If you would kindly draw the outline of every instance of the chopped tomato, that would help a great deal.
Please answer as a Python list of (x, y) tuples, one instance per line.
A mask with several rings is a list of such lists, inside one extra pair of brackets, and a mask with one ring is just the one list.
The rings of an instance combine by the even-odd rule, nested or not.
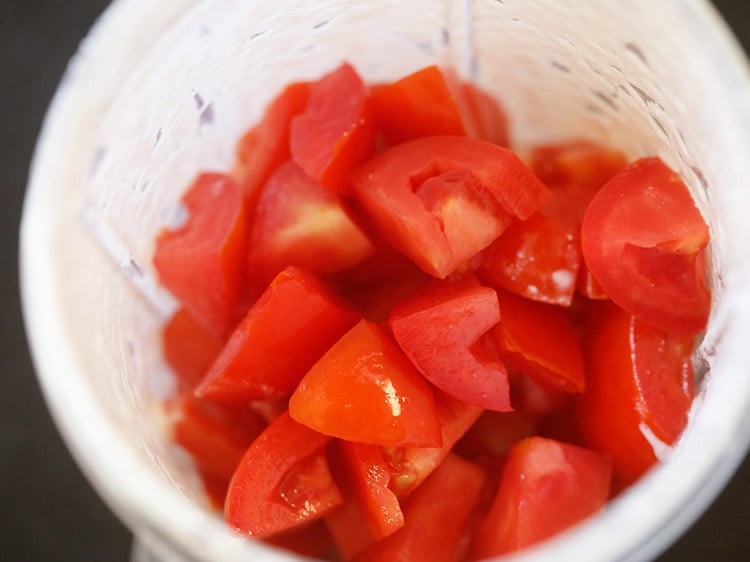
[(375, 130), (371, 106), (366, 87), (352, 66), (346, 63), (310, 85), (309, 100), (304, 111), (291, 120), (290, 144), (292, 160), (300, 166), (312, 179), (337, 193), (348, 192), (347, 177), (349, 172), (374, 152)]
[(243, 262), (246, 249), (247, 228), (242, 194), (236, 183), (226, 175), (213, 173), (204, 173), (199, 175), (183, 197), (182, 201), (188, 213), (187, 222), (175, 230), (164, 230), (158, 236), (153, 260), (161, 282), (183, 305), (194, 317), (217, 335), (224, 336), (237, 319), (244, 278)]
[(392, 83), (373, 87), (371, 95), (377, 125), (388, 143), (394, 144), (429, 135), (461, 135), (465, 133), (457, 103), (450, 90), (442, 72), (438, 67), (433, 65), (421, 69)]
[(626, 159), (621, 152), (586, 141), (575, 141), (559, 144), (535, 146), (531, 151), (529, 164), (533, 171), (546, 185), (557, 186), (570, 192), (572, 205), (580, 220), (587, 204), (599, 188), (626, 165)]
[(547, 190), (512, 152), (487, 142), (457, 136), (430, 136), (399, 144), (377, 155), (352, 173), (352, 187), (355, 198), (386, 240), (410, 258), (427, 273), (440, 278), (446, 277), (492, 242), (507, 226), (510, 214), (526, 219), (533, 214), (547, 195)]
[(269, 103), (264, 112), (262, 119), (242, 136), (236, 147), (236, 161), (231, 174), (240, 186), (245, 196), (246, 208), (249, 214), (252, 214), (260, 190), (277, 167), (290, 158), (290, 137), (289, 128), (292, 118), (303, 111), (308, 101), (309, 84), (305, 82), (297, 82), (289, 85)]
[(407, 496), (417, 488), (435, 469), (451, 451), (456, 442), (463, 436), (482, 413), (481, 408), (465, 403), (437, 390), (434, 395), (441, 428), (442, 446), (438, 447), (404, 447), (388, 446), (383, 448), (383, 456), (389, 467), (390, 475), (389, 487), (399, 498)]
[(491, 331), (505, 364), (525, 374), (545, 386), (554, 390), (566, 392), (581, 392), (584, 387), (584, 376), (583, 357), (579, 339), (571, 322), (563, 309), (521, 298), (504, 291), (498, 291), (497, 296), (500, 306), (501, 322)]
[(254, 219), (250, 230), (248, 260), (248, 278), (253, 287), (260, 291), (283, 269), (291, 265), (302, 267), (323, 275), (334, 273), (356, 265), (374, 252), (374, 247), (367, 236), (351, 217), (340, 198), (311, 179), (294, 162), (288, 161), (279, 167), (264, 186), (260, 194)]
[(475, 537), (474, 553), (477, 558), (493, 557), (518, 550), (550, 537), (595, 513), (605, 505), (609, 495), (611, 470), (609, 461), (606, 456), (583, 448), (539, 437), (530, 437), (513, 446), (504, 469), (500, 486), (491, 509), (482, 523)]
[(705, 328), (710, 306), (710, 292), (707, 286), (706, 260), (704, 250), (709, 240), (709, 230), (683, 181), (658, 158), (644, 158), (629, 165), (608, 182), (597, 194), (587, 209), (582, 226), (582, 247), (586, 265), (609, 297), (621, 307), (647, 322), (669, 331), (696, 333)]
[(405, 522), (403, 527), (386, 538), (376, 543), (355, 558), (355, 562), (457, 562), (463, 559), (466, 534), (487, 477), (482, 469), (451, 453), (411, 496), (405, 500), (403, 509)]
[(441, 446), (440, 427), (431, 390), (428, 385), (397, 346), (380, 327), (366, 320), (361, 320), (325, 353), (304, 377), (290, 399), (289, 410), (294, 419), (322, 433), (355, 442), (388, 445)]
[(222, 349), (223, 341), (191, 316), (186, 309), (180, 308), (165, 325), (162, 334), (162, 344), (165, 360), (177, 376), (181, 386), (191, 389), (195, 388)]
[(307, 371), (339, 337), (358, 321), (359, 314), (350, 309), (331, 293), (313, 273), (294, 267), (289, 267), (279, 274), (260, 298), (249, 310), (229, 339), (197, 389), (199, 396), (229, 400), (253, 400), (289, 396)]
[(308, 558), (319, 559), (333, 559), (336, 554), (336, 547), (324, 523), (319, 519), (310, 523), (298, 526), (266, 538), (265, 542)]
[(587, 386), (578, 403), (577, 410), (580, 431), (588, 446), (606, 453), (612, 458), (615, 478), (618, 489), (633, 482), (656, 462), (660, 453), (667, 452), (687, 424), (688, 414), (694, 395), (691, 355), (694, 344), (692, 336), (670, 334), (651, 326), (624, 311), (609, 301), (601, 301), (592, 306), (584, 345), (587, 374)]
[(241, 534), (259, 537), (266, 537), (318, 519), (342, 503), (343, 499), (331, 476), (324, 449), (330, 438), (295, 422), (288, 414), (284, 414), (271, 423), (247, 450), (237, 467), (229, 487), (225, 510), (225, 518), (230, 527)]
[(510, 147), (508, 118), (500, 103), (492, 96), (471, 82), (459, 81), (454, 91), (460, 109), (465, 130), (470, 137), (494, 143), (502, 147)]
[(510, 410), (509, 391), (506, 369), (501, 362), (483, 356), (477, 344), (482, 336), (501, 320), (496, 291), (479, 284), (472, 276), (458, 281), (434, 281), (394, 307), (390, 320), (390, 326), (399, 345), (419, 371), (436, 386), (448, 394), (466, 402), (492, 410), (505, 411)]
[[(531, 416), (546, 416), (556, 414), (563, 410), (571, 407), (578, 394), (557, 389), (547, 384), (541, 384), (521, 371), (511, 371), (509, 376), (511, 400), (513, 407)], [(580, 352), (580, 345), (578, 351)]]

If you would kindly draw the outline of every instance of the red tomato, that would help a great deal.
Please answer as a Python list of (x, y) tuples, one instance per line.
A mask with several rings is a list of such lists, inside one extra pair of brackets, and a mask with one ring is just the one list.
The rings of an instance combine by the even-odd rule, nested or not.
[(355, 442), (387, 445), (441, 446), (440, 427), (431, 390), (401, 351), (377, 325), (363, 319), (325, 353), (304, 377), (290, 399), (289, 410), (294, 419), (322, 433)]
[(236, 161), (231, 174), (241, 187), (245, 196), (247, 212), (252, 214), (259, 191), (277, 167), (290, 158), (290, 136), (289, 129), (292, 118), (303, 111), (308, 101), (309, 83), (293, 83), (288, 86), (266, 107), (262, 119), (245, 133), (238, 143), (236, 150)]
[(403, 509), (405, 522), (403, 527), (386, 538), (376, 543), (355, 558), (355, 562), (457, 562), (463, 559), (468, 526), (477, 506), (486, 478), (485, 471), (451, 453), (411, 496), (405, 500)]
[(225, 509), (225, 518), (230, 527), (241, 534), (259, 537), (266, 537), (318, 519), (342, 503), (343, 499), (330, 474), (325, 453), (325, 447), (330, 438), (295, 422), (288, 414), (284, 414), (271, 423), (247, 450), (238, 465), (229, 486)]
[(643, 320), (668, 331), (698, 333), (705, 327), (710, 307), (710, 292), (708, 288), (704, 250), (709, 240), (709, 230), (683, 181), (658, 158), (645, 158), (628, 165), (600, 190), (587, 209), (582, 226), (582, 249), (587, 266), (609, 297), (620, 306)]
[(512, 152), (489, 143), (464, 137), (430, 136), (400, 144), (380, 153), (352, 173), (352, 187), (355, 197), (384, 238), (429, 274), (443, 279), (489, 244), (507, 225), (509, 213), (526, 219), (536, 210), (547, 195), (547, 190)]
[(211, 331), (206, 328), (191, 316), (187, 310), (181, 307), (170, 319), (164, 327), (162, 334), (162, 346), (165, 359), (176, 375), (181, 385), (189, 389), (194, 389), (201, 380), (221, 350), (224, 342)]
[(480, 285), (472, 276), (458, 281), (434, 281), (394, 307), (390, 320), (390, 327), (399, 345), (419, 371), (436, 386), (448, 394), (466, 402), (491, 410), (508, 411), (510, 407), (507, 371), (502, 363), (480, 355), (481, 350), (476, 345), (482, 336), (500, 320), (497, 296), (494, 290)]
[(507, 116), (499, 102), (493, 97), (470, 82), (460, 81), (454, 90), (460, 109), (465, 130), (470, 137), (488, 141), (503, 147), (510, 146), (508, 121)]
[(658, 460), (653, 446), (667, 447), (675, 442), (687, 423), (688, 413), (694, 396), (693, 373), (690, 359), (694, 344), (692, 336), (670, 334), (639, 320), (608, 301), (601, 301), (593, 306), (584, 343), (587, 374), (587, 386), (578, 403), (577, 410), (580, 431), (588, 446), (606, 453), (612, 458), (614, 473), (618, 489), (633, 482)]
[(390, 84), (372, 87), (371, 97), (377, 125), (388, 143), (395, 144), (427, 135), (464, 135), (464, 129), (458, 106), (440, 69), (436, 66), (428, 66)]
[(359, 315), (345, 305), (326, 288), (313, 273), (291, 266), (279, 274), (260, 298), (250, 309), (231, 336), (196, 391), (200, 396), (228, 400), (253, 400), (289, 396), (307, 371), (339, 337), (358, 321)]
[(442, 447), (402, 447), (388, 446), (383, 448), (383, 455), (389, 467), (390, 473), (389, 487), (400, 498), (407, 496), (412, 492), (434, 471), (451, 451), (456, 442), (465, 434), (483, 411), (478, 407), (465, 403), (437, 390), (434, 395), (441, 428)]
[[(536, 175), (547, 185), (560, 187), (569, 191), (572, 198), (571, 202), (579, 214), (578, 219), (582, 219), (585, 207), (598, 189), (626, 165), (626, 159), (621, 152), (586, 141), (574, 141), (560, 144), (536, 146), (531, 150), (529, 164)], [(582, 197), (584, 205), (580, 204)]]
[(477, 558), (492, 557), (518, 550), (550, 537), (582, 520), (602, 508), (608, 499), (611, 473), (609, 461), (604, 455), (575, 446), (539, 437), (530, 437), (513, 446), (504, 469), (500, 486), (491, 509), (475, 535), (474, 552)]
[(310, 85), (309, 100), (304, 112), (293, 118), (290, 131), (290, 145), (292, 158), (312, 179), (337, 193), (348, 192), (347, 179), (348, 173), (373, 153), (375, 144), (375, 130), (370, 102), (365, 85), (352, 67), (346, 63)]
[(491, 332), (500, 351), (500, 355), (505, 364), (527, 375), (543, 385), (554, 390), (566, 392), (581, 392), (584, 387), (584, 376), (583, 357), (579, 340), (574, 327), (563, 309), (525, 299), (503, 291), (498, 291), (497, 296), (499, 303), (502, 320)]
[(322, 520), (316, 520), (312, 522), (296, 527), (264, 539), (266, 543), (279, 547), (308, 558), (328, 560), (333, 559), (336, 555), (336, 547)]
[(340, 199), (334, 194), (311, 179), (293, 162), (289, 161), (279, 167), (264, 186), (260, 194), (254, 220), (249, 234), (248, 277), (253, 286), (261, 292), (272, 278), (286, 267), (292, 265), (306, 268), (322, 275), (334, 273), (356, 265), (374, 252), (374, 247), (367, 236), (354, 221)]
[(229, 177), (221, 174), (203, 173), (194, 182), (183, 197), (182, 201), (189, 214), (186, 223), (176, 230), (163, 230), (157, 238), (153, 261), (163, 286), (171, 292), (195, 318), (216, 334), (223, 336), (237, 319), (237, 309), (240, 303), (244, 277), (243, 261), (246, 250), (247, 228), (242, 194), (236, 183)]

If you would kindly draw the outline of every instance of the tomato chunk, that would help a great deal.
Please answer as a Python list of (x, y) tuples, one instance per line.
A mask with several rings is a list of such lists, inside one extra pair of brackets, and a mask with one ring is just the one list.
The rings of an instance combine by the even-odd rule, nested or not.
[(354, 196), (384, 238), (426, 272), (443, 279), (492, 242), (507, 226), (510, 215), (526, 218), (535, 212), (547, 195), (547, 190), (512, 152), (487, 142), (457, 136), (429, 136), (399, 144), (377, 155), (352, 173), (352, 187)]
[(368, 237), (354, 221), (338, 196), (332, 193), (311, 179), (293, 162), (289, 161), (279, 167), (262, 189), (249, 237), (248, 268), (248, 277), (253, 287), (261, 290), (284, 268), (291, 265), (302, 267), (323, 275), (334, 273), (356, 265), (374, 252), (374, 247)]
[(708, 288), (704, 250), (709, 240), (709, 230), (683, 181), (658, 158), (644, 158), (629, 165), (609, 181), (597, 194), (587, 209), (582, 226), (582, 242), (583, 256), (590, 271), (609, 297), (620, 306), (643, 320), (668, 331), (698, 333), (705, 327), (710, 307), (710, 292)]
[(458, 281), (434, 281), (394, 307), (390, 320), (390, 326), (399, 345), (421, 373), (436, 386), (448, 394), (466, 402), (488, 409), (502, 411), (511, 410), (506, 367), (500, 362), (482, 354), (482, 348), (477, 345), (481, 337), (501, 319), (496, 292), (479, 284), (472, 276)]
[(289, 410), (294, 419), (322, 433), (355, 442), (387, 445), (441, 446), (440, 427), (432, 394), (428, 385), (386, 333), (372, 322), (361, 320), (325, 353), (304, 377), (290, 399)]
[(196, 391), (200, 396), (228, 400), (253, 400), (289, 396), (307, 371), (339, 337), (358, 321), (359, 315), (341, 302), (311, 272), (295, 267), (289, 267), (279, 274), (261, 297), (249, 310), (229, 339)]
[(579, 447), (539, 437), (530, 437), (513, 446), (504, 469), (500, 486), (491, 509), (477, 532), (474, 545), (476, 558), (496, 556), (521, 549), (548, 538), (580, 521), (602, 508), (609, 497), (611, 470), (609, 461), (604, 455)]
[(318, 519), (342, 503), (343, 499), (331, 476), (325, 454), (325, 447), (330, 438), (295, 422), (288, 414), (284, 414), (271, 423), (249, 447), (239, 463), (229, 487), (225, 509), (225, 518), (229, 526), (241, 534), (264, 537), (278, 533)]
[(201, 173), (182, 198), (182, 202), (189, 214), (186, 223), (176, 230), (164, 230), (158, 235), (153, 261), (163, 286), (171, 292), (195, 318), (216, 334), (222, 336), (228, 331), (236, 320), (244, 278), (243, 262), (246, 249), (247, 228), (242, 194), (236, 183), (226, 175), (214, 173)]
[(355, 558), (355, 562), (456, 562), (463, 559), (469, 523), (477, 505), (487, 476), (482, 469), (451, 453), (440, 465), (404, 503), (404, 526), (388, 537), (376, 543)]
[(468, 136), (493, 143), (503, 147), (510, 147), (508, 118), (501, 104), (492, 96), (471, 82), (459, 81), (454, 91), (460, 109), (465, 130)]
[(585, 383), (584, 376), (583, 356), (579, 339), (571, 322), (563, 309), (525, 299), (503, 291), (498, 291), (497, 295), (499, 302), (502, 319), (492, 332), (505, 364), (533, 378), (539, 383), (555, 390), (566, 392), (582, 392)]
[(587, 386), (578, 403), (577, 410), (580, 432), (588, 445), (611, 456), (618, 489), (633, 482), (657, 461), (658, 456), (667, 453), (686, 425), (689, 411), (694, 396), (693, 371), (690, 359), (694, 344), (693, 336), (667, 333), (640, 320), (608, 301), (601, 301), (592, 307), (584, 344), (587, 374)]
[(223, 347), (223, 340), (217, 336), (192, 317), (186, 309), (180, 308), (165, 325), (162, 334), (162, 344), (165, 360), (172, 369), (182, 386), (189, 389), (194, 389), (201, 380)]
[(309, 84), (305, 82), (297, 82), (289, 85), (271, 101), (265, 110), (262, 119), (242, 136), (236, 147), (236, 161), (231, 173), (244, 192), (248, 213), (252, 214), (260, 190), (274, 171), (278, 167), (290, 158), (290, 136), (289, 129), (292, 118), (304, 110), (308, 101)]
[(427, 135), (463, 135), (464, 131), (461, 115), (456, 101), (441, 70), (433, 65), (421, 69), (390, 84), (373, 87), (371, 95), (377, 125), (388, 143), (395, 144)]
[(375, 144), (375, 130), (370, 101), (365, 85), (351, 65), (344, 63), (338, 68), (310, 85), (309, 100), (304, 111), (292, 119), (290, 133), (290, 144), (292, 160), (300, 166), (312, 179), (337, 193), (348, 193), (347, 177), (349, 172), (373, 153)]

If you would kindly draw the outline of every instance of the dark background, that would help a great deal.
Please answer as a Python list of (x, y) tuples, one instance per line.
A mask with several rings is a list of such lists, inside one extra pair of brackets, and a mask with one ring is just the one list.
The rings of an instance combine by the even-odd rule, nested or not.
[[(130, 536), (94, 493), (73, 462), (50, 420), (34, 377), (24, 337), (18, 294), (17, 267), (18, 225), (31, 154), (43, 115), (67, 62), (79, 42), (107, 2), (103, 0), (0, 0), (0, 228), (0, 251), (3, 259), (0, 271), (0, 305), (4, 307), (0, 327), (0, 561), (12, 562), (41, 561), (125, 561), (129, 559)], [(750, 461), (746, 461), (727, 489), (694, 528), (661, 558), (660, 562), (735, 561), (750, 559)], [(747, 51), (750, 47), (750, 4), (742, 0), (715, 1)]]

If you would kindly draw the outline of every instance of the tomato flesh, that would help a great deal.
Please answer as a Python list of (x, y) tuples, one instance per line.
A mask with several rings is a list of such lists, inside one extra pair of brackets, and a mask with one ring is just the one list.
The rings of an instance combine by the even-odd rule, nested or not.
[(202, 379), (206, 372), (220, 352), (223, 346), (223, 340), (206, 328), (199, 322), (184, 308), (180, 308), (165, 325), (162, 334), (162, 344), (165, 360), (177, 376), (181, 386), (190, 389), (194, 389)]

